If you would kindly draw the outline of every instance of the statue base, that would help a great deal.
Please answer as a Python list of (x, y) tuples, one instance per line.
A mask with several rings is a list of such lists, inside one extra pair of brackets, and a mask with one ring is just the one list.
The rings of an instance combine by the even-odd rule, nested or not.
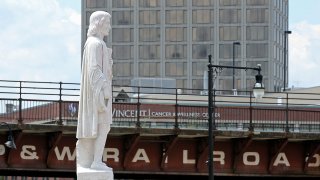
[(114, 178), (113, 171), (107, 171), (91, 169), (89, 168), (77, 167), (77, 180), (114, 180)]

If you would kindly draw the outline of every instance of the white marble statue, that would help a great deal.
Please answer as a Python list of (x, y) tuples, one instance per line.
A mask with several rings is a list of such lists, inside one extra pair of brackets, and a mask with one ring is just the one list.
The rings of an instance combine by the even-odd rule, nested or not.
[(112, 122), (112, 89), (111, 85), (112, 81), (112, 66), (113, 62), (111, 57), (112, 49), (108, 48), (103, 40), (104, 37), (108, 35), (111, 28), (110, 24), (111, 16), (109, 13), (102, 11), (95, 11), (90, 17), (90, 23), (87, 35), (87, 39), (84, 47), (82, 63), (82, 68), (80, 92), (80, 96), (78, 116), (78, 121), (76, 137), (78, 139), (76, 147), (77, 159), (77, 168), (87, 168), (97, 170), (112, 171), (112, 169), (102, 162), (102, 157), (108, 132), (110, 131), (110, 125)]

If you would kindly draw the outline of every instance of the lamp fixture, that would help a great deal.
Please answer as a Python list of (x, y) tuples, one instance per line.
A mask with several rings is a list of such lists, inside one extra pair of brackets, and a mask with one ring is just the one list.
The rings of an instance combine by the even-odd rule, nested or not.
[(1, 122), (0, 125), (5, 125), (7, 126), (9, 131), (8, 140), (9, 141), (5, 142), (5, 144), (8, 148), (15, 149), (16, 149), (16, 145), (15, 145), (13, 136), (12, 131), (8, 123), (4, 122)]
[(265, 88), (264, 87), (263, 82), (262, 84), (263, 77), (260, 72), (261, 70), (261, 64), (256, 65), (258, 66), (258, 74), (254, 77), (256, 78), (256, 82), (253, 88), (253, 94), (256, 99), (261, 99), (264, 95)]

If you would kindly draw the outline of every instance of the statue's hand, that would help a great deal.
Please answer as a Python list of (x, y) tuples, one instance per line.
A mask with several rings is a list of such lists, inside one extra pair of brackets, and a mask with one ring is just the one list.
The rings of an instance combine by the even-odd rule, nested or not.
[(109, 101), (107, 100), (109, 99), (105, 99), (104, 94), (104, 93), (102, 90), (99, 94), (99, 101), (98, 110), (99, 112), (103, 112), (106, 111), (107, 105), (107, 104), (106, 100)]

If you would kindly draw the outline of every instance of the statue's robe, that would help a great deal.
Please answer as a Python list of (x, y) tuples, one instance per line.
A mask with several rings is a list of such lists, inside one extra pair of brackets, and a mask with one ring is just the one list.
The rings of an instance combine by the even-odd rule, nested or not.
[[(82, 70), (80, 90), (80, 97), (78, 115), (77, 138), (96, 138), (98, 133), (98, 123), (107, 123), (110, 125), (112, 122), (112, 66), (113, 62), (111, 56), (112, 50), (106, 46), (104, 41), (96, 37), (88, 37), (84, 47), (82, 63)], [(108, 99), (107, 104), (105, 103), (105, 99)]]

